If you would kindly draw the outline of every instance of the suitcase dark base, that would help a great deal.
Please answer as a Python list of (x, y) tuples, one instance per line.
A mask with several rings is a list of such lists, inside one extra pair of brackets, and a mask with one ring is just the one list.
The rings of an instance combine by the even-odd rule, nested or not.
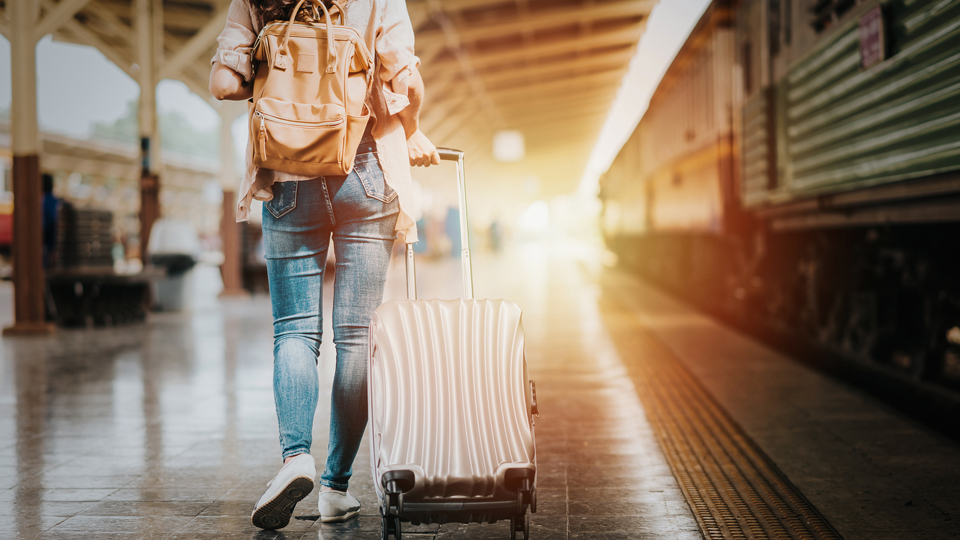
[(524, 540), (529, 538), (528, 511), (536, 514), (537, 506), (536, 487), (526, 478), (517, 491), (517, 500), (510, 501), (476, 498), (470, 499), (462, 498), (436, 499), (425, 502), (403, 502), (403, 492), (390, 485), (383, 496), (380, 508), (381, 522), (381, 540), (387, 540), (391, 535), (398, 540), (402, 536), (401, 523), (408, 522), (414, 525), (426, 524), (469, 523), (487, 523), (492, 524), (508, 518), (511, 522), (511, 540), (515, 540), (519, 533)]
[[(387, 540), (392, 536), (397, 540), (402, 538), (402, 522), (408, 522), (414, 525), (427, 524), (468, 523), (485, 523), (492, 524), (505, 519), (511, 520), (511, 540), (515, 540), (519, 537), (528, 540), (529, 536), (528, 509), (526, 504), (522, 513), (518, 513), (516, 504), (512, 503), (476, 501), (467, 503), (410, 503), (404, 506), (404, 513), (398, 516), (394, 513), (384, 515), (384, 510), (381, 506), (381, 540)], [(530, 508), (531, 512), (535, 512), (535, 502)]]

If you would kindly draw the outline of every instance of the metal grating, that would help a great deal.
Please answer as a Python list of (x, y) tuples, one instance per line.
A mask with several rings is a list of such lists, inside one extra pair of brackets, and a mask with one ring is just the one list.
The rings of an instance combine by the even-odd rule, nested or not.
[(822, 540), (842, 538), (732, 419), (672, 352), (655, 336), (643, 329), (629, 333), (630, 350), (636, 354), (630, 368), (651, 424), (673, 472), (707, 539), (797, 539)]

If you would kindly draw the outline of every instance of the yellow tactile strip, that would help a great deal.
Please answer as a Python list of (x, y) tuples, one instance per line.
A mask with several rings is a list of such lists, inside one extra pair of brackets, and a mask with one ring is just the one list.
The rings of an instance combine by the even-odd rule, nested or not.
[(655, 336), (641, 327), (620, 338), (630, 341), (627, 349), (633, 353), (627, 361), (648, 416), (662, 448), (687, 500), (695, 514), (705, 537), (711, 539), (836, 539), (842, 538), (753, 442), (670, 350)]

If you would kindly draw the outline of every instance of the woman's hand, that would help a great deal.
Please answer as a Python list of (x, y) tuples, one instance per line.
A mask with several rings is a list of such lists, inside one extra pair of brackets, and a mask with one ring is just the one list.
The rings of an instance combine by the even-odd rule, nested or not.
[(439, 165), (440, 161), (440, 156), (432, 142), (419, 130), (418, 130), (407, 139), (409, 160), (411, 166), (422, 166), (427, 167), (431, 165)]

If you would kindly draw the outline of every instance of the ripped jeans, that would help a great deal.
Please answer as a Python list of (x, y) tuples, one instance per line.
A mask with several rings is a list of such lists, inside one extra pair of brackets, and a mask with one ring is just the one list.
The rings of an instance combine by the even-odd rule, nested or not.
[(354, 171), (348, 176), (324, 177), (306, 181), (273, 184), (274, 199), (264, 204), (262, 225), (274, 322), (274, 389), (283, 457), (311, 451), (313, 421), (318, 400), (319, 384), (317, 364), (322, 334), (322, 298), (325, 263), (332, 233), (336, 262), (333, 308), (333, 327), (336, 350), (336, 372), (333, 385), (328, 456), (320, 484), (346, 491), (367, 419), (367, 397), (368, 327), (374, 311), (382, 301), (385, 279), (394, 240), (399, 207), (396, 193), (386, 185), (375, 152), (357, 154)]

